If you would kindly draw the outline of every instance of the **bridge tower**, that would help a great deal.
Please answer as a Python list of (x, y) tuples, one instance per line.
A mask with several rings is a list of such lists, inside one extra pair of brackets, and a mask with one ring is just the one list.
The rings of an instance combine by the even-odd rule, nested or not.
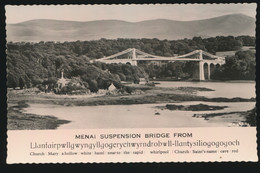
[(210, 74), (211, 76), (210, 64), (208, 62), (208, 80), (210, 80), (211, 79)]
[(204, 65), (202, 53), (202, 50), (200, 50), (199, 60), (200, 58), (199, 65), (199, 79), (200, 81), (205, 80), (204, 71)]
[(137, 60), (136, 54), (136, 50), (134, 47), (132, 50), (132, 63), (130, 64), (137, 66), (137, 61), (136, 58)]

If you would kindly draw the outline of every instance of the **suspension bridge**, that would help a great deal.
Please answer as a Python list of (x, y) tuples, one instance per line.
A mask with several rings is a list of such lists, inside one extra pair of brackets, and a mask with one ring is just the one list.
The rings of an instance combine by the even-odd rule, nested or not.
[(201, 81), (206, 80), (204, 79), (210, 80), (211, 71), (213, 71), (211, 69), (219, 66), (225, 64), (225, 58), (211, 54), (202, 50), (195, 50), (189, 53), (182, 55), (171, 57), (167, 57), (152, 55), (139, 50), (134, 48), (130, 48), (123, 51), (110, 56), (105, 57), (95, 60), (97, 61), (105, 63), (129, 63), (132, 65), (138, 65), (138, 61), (157, 61), (161, 62), (164, 61), (168, 62), (183, 61), (190, 61), (195, 62), (198, 66), (198, 74), (196, 78)]

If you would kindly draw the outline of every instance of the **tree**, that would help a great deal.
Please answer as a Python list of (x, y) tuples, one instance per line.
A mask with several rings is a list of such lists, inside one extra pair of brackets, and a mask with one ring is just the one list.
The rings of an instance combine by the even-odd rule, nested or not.
[(98, 88), (101, 89), (108, 89), (109, 87), (112, 83), (112, 79), (108, 79), (100, 77), (100, 78), (97, 79)]
[(119, 76), (121, 81), (126, 81), (126, 76), (122, 73), (118, 73)]
[(25, 85), (25, 82), (23, 78), (21, 76), (19, 79), (19, 85), (20, 89), (23, 89)]
[(15, 75), (14, 77), (14, 75), (9, 73), (7, 77), (7, 87), (9, 88), (13, 88), (14, 90), (17, 86), (18, 88), (19, 82), (19, 81)]
[[(62, 43), (48, 42), (31, 43), (21, 42), (11, 42), (7, 43), (7, 86), (14, 88), (20, 86), (20, 82), (22, 88), (26, 87), (33, 87), (44, 83), (44, 79), (52, 77), (60, 77), (60, 73), (63, 69), (66, 78), (79, 77), (86, 83), (89, 80), (103, 79), (101, 81), (110, 79), (115, 80), (114, 75), (118, 75), (121, 81), (133, 81), (138, 78), (145, 77), (165, 77), (169, 76), (182, 77), (191, 77), (193, 73), (194, 63), (176, 63), (172, 64), (166, 63), (172, 67), (161, 67), (150, 62), (138, 62), (138, 67), (127, 64), (107, 64), (99, 62), (91, 64), (90, 59), (102, 58), (99, 56), (109, 56), (129, 48), (135, 47), (140, 50), (154, 55), (171, 56), (175, 54), (181, 55), (199, 49), (204, 50), (213, 54), (218, 51), (224, 51), (237, 50), (244, 46), (255, 46), (255, 37), (247, 36), (240, 36), (236, 37), (230, 36), (218, 36), (209, 38), (195, 37), (191, 39), (174, 40), (144, 39), (117, 39), (115, 40), (105, 39), (89, 41), (66, 42)], [(255, 79), (255, 55), (251, 52), (238, 52), (235, 57), (227, 58), (227, 65), (223, 65), (218, 71), (215, 76), (220, 78)], [(100, 84), (97, 86), (104, 86)]]
[(95, 92), (96, 93), (99, 89), (98, 90), (98, 85), (96, 80), (89, 80), (88, 82), (89, 88), (91, 92)]
[(240, 51), (236, 53), (235, 56), (227, 57), (226, 59), (226, 63), (218, 70), (212, 76), (213, 79), (221, 79), (226, 78), (224, 79), (243, 80), (254, 80), (255, 78), (255, 56), (253, 52), (249, 51)]

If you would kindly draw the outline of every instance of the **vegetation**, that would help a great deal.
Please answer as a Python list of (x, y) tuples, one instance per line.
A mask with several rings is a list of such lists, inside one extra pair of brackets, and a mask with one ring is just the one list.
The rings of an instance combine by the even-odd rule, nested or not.
[(83, 86), (79, 86), (71, 85), (71, 83), (67, 84), (69, 85), (63, 87), (58, 93), (59, 94), (84, 94), (88, 93), (88, 90)]
[(253, 52), (249, 51), (238, 51), (235, 55), (235, 56), (228, 57), (226, 58), (226, 62), (221, 68), (217, 69), (216, 70), (212, 77), (214, 79), (226, 79), (231, 80), (229, 79), (238, 80), (255, 80), (255, 70), (256, 62), (255, 55)]
[[(189, 62), (168, 63), (167, 65), (162, 67), (154, 64), (142, 64), (138, 67), (127, 64), (106, 64), (98, 62), (90, 63), (90, 60), (94, 60), (101, 57), (111, 55), (132, 47), (136, 48), (147, 53), (162, 56), (173, 56), (176, 54), (184, 54), (197, 49), (201, 49), (213, 54), (217, 51), (239, 50), (243, 46), (255, 46), (255, 38), (248, 36), (241, 36), (237, 37), (229, 36), (220, 36), (213, 38), (207, 38), (195, 37), (192, 39), (174, 40), (142, 39), (120, 39), (114, 40), (102, 39), (94, 41), (58, 42), (42, 42), (37, 43), (21, 42), (14, 43), (10, 41), (7, 45), (7, 86), (11, 88), (38, 87), (44, 89), (52, 90), (60, 77), (61, 71), (64, 71), (65, 77), (68, 78), (79, 77), (85, 87), (92, 92), (96, 92), (100, 89), (107, 89), (112, 82), (117, 88), (121, 86), (121, 81), (129, 81), (138, 83), (140, 77), (165, 77), (190, 78), (193, 72), (194, 65)], [(220, 69), (214, 77), (216, 79), (222, 79), (226, 75), (230, 79), (250, 79), (254, 78), (254, 70), (255, 62), (253, 53), (249, 52), (238, 52), (235, 56), (227, 59), (227, 64)]]
[[(7, 81), (8, 79), (7, 86), (10, 88), (14, 88), (19, 87), (22, 89), (25, 87), (29, 88), (32, 87), (37, 87), (43, 90), (53, 90), (58, 79), (60, 77), (61, 71), (65, 71), (65, 77), (71, 79), (75, 78), (79, 78), (81, 85), (81, 89), (88, 89), (92, 92), (96, 92), (100, 89), (107, 89), (113, 82), (116, 87), (121, 87), (121, 81), (130, 81), (138, 83), (140, 77), (144, 77), (146, 75), (143, 69), (138, 67), (127, 64), (106, 64), (98, 62), (90, 63), (88, 58), (84, 56), (78, 57), (74, 55), (68, 55), (64, 56), (52, 54), (43, 53), (44, 55), (40, 56), (40, 53), (34, 50), (29, 51), (23, 50), (13, 50), (8, 48), (7, 62), (8, 72)], [(79, 87), (72, 86), (73, 81), (71, 84), (58, 93), (70, 93), (74, 90), (79, 90)], [(21, 44), (19, 47), (23, 47)]]
[(257, 125), (256, 118), (256, 107), (254, 108), (253, 109), (246, 112), (245, 113), (246, 117), (246, 121), (251, 125), (249, 126), (256, 126)]

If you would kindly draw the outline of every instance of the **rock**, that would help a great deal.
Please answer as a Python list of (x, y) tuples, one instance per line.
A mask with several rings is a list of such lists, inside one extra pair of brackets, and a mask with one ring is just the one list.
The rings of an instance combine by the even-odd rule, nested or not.
[(180, 105), (167, 104), (166, 107), (167, 109), (172, 110), (178, 110), (193, 111), (200, 111), (215, 110), (220, 110), (225, 108), (228, 106), (215, 106), (207, 105), (203, 104), (191, 105), (186, 106)]

